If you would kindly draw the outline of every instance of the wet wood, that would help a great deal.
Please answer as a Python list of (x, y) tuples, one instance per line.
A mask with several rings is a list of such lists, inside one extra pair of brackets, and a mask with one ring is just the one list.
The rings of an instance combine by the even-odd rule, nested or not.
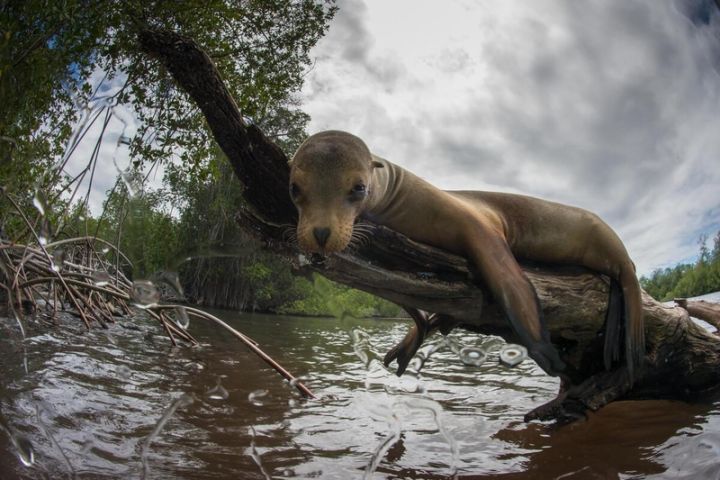
[[(287, 183), (289, 172), (285, 155), (266, 138), (258, 128), (245, 122), (208, 56), (191, 40), (167, 32), (145, 31), (139, 36), (143, 49), (161, 62), (202, 110), (215, 137), (246, 187), (245, 198), (249, 204), (237, 215), (242, 224), (264, 242), (267, 247), (295, 264), (300, 273), (319, 273), (333, 280), (374, 294), (400, 304), (455, 317), (462, 322), (476, 324), (473, 329), (502, 336), (510, 341), (515, 340), (507, 322), (481, 283), (476, 280), (465, 259), (414, 241), (385, 227), (376, 226), (370, 242), (357, 250), (333, 256), (320, 265), (304, 262), (294, 246), (285, 241), (288, 226), (295, 224), (296, 212), (289, 199)], [(632, 388), (621, 365), (607, 373), (602, 363), (603, 327), (609, 292), (608, 279), (583, 269), (528, 265), (523, 268), (538, 292), (550, 336), (569, 366), (569, 387), (551, 404), (528, 418), (559, 417), (586, 409), (596, 409), (618, 398), (689, 398), (717, 387), (720, 381), (720, 345), (715, 337), (691, 321), (686, 310), (661, 304), (645, 294), (643, 298), (647, 352), (644, 366)]]

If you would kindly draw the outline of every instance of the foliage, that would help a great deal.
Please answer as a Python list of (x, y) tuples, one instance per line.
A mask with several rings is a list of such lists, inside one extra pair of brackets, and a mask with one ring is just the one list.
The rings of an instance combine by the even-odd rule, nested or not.
[(654, 298), (664, 301), (676, 298), (692, 297), (720, 290), (720, 230), (714, 237), (712, 250), (707, 248), (707, 237), (703, 236), (699, 239), (700, 249), (698, 259), (695, 264), (682, 264), (675, 267), (655, 270), (649, 277), (642, 277), (640, 281), (643, 288)]
[[(309, 51), (324, 33), (336, 9), (332, 0), (190, 0), (179, 2), (132, 0), (113, 2), (98, 0), (68, 0), (63, 2), (29, 1), (0, 3), (0, 134), (0, 180), (30, 212), (36, 190), (43, 193), (46, 212), (36, 217), (38, 226), (46, 225), (46, 236), (96, 235), (117, 243), (134, 264), (124, 266), (126, 274), (135, 278), (149, 278), (157, 271), (178, 271), (189, 297), (207, 305), (325, 315), (346, 311), (351, 315), (396, 314), (397, 307), (363, 293), (316, 280), (313, 284), (293, 276), (290, 267), (274, 256), (262, 252), (241, 230), (233, 218), (242, 200), (242, 189), (213, 140), (199, 109), (174, 84), (166, 71), (140, 51), (136, 35), (143, 28), (168, 29), (195, 39), (210, 54), (242, 112), (290, 154), (304, 137), (308, 116), (300, 110), (295, 95), (310, 64)], [(64, 150), (77, 120), (88, 114), (88, 105), (116, 105), (133, 112), (139, 124), (129, 150), (135, 167), (162, 160), (166, 168), (165, 189), (133, 196), (119, 179), (106, 201), (100, 218), (90, 215), (87, 199), (77, 203), (59, 195), (64, 189), (71, 190), (72, 180), (62, 174)], [(23, 224), (4, 210), (0, 214), (1, 225), (13, 237), (22, 234)], [(85, 171), (94, 174), (96, 165), (91, 157)]]
[(332, 282), (316, 274), (312, 282), (303, 278), (298, 279), (297, 286), (300, 290), (301, 298), (285, 305), (279, 309), (280, 313), (326, 316), (330, 315), (338, 318), (353, 317), (357, 318), (374, 316), (391, 317), (396, 317), (400, 315), (400, 307), (373, 295)]
[(166, 72), (140, 51), (137, 41), (138, 30), (145, 28), (159, 28), (172, 30), (195, 39), (210, 53), (241, 110), (281, 143), (285, 142), (288, 134), (302, 129), (308, 117), (299, 110), (294, 96), (301, 86), (305, 69), (310, 65), (309, 50), (325, 32), (336, 8), (330, 3), (320, 3), (310, 0), (188, 0), (181, 2), (134, 0), (108, 2), (100, 0), (68, 0), (61, 2), (26, 0), (0, 3), (0, 111), (0, 183), (10, 186), (29, 206), (33, 189), (59, 188), (61, 179), (53, 174), (52, 167), (65, 146), (79, 113), (78, 106), (107, 93), (93, 90), (98, 78), (106, 78), (97, 87), (102, 89), (114, 83), (120, 87), (112, 93), (114, 102), (130, 106), (141, 123), (132, 145), (135, 163), (158, 161), (177, 156), (188, 169), (197, 168), (211, 156), (213, 142), (199, 110), (172, 82)]

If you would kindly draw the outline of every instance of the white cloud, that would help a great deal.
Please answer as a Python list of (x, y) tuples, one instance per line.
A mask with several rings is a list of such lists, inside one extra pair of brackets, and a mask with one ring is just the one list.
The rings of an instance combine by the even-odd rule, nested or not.
[(601, 215), (623, 238), (641, 273), (691, 258), (697, 251), (697, 236), (720, 229), (720, 119), (717, 114), (720, 109), (720, 14), (702, 10), (702, 2), (680, 12), (672, 3), (651, 0), (613, 1), (540, 0), (520, 3), (497, 0), (483, 2), (399, 0), (393, 2), (344, 0), (327, 36), (316, 47), (317, 62), (304, 89), (305, 109), (313, 118), (310, 130), (343, 129), (362, 136), (373, 151), (415, 172), (442, 188), (487, 189), (520, 192), (584, 207)]

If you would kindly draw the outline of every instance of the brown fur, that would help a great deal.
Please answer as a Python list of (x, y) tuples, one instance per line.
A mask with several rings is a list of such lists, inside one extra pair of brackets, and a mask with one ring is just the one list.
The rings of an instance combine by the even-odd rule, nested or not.
[[(644, 337), (640, 290), (631, 260), (618, 236), (596, 215), (581, 209), (525, 196), (487, 192), (445, 192), (396, 165), (374, 156), (359, 138), (345, 132), (329, 131), (310, 136), (299, 148), (291, 163), (291, 193), (300, 215), (297, 229), (299, 246), (306, 251), (328, 254), (344, 250), (352, 238), (355, 219), (362, 216), (400, 232), (415, 240), (465, 256), (471, 261), (506, 314), (522, 342), (527, 346), (532, 357), (549, 373), (559, 373), (564, 367), (544, 328), (536, 294), (517, 262), (515, 257), (549, 263), (582, 265), (609, 276), (620, 284), (626, 309), (626, 358), (630, 374), (641, 361), (644, 353)], [(316, 229), (329, 229), (329, 237), (323, 246), (317, 241)], [(606, 345), (606, 355), (617, 357), (618, 345)], [(353, 191), (363, 184), (367, 191), (360, 197)]]

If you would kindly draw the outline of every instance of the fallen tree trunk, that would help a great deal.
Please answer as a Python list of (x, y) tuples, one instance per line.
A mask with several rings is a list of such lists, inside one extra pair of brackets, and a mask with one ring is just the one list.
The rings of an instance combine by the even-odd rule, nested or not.
[(677, 305), (687, 311), (691, 317), (694, 317), (704, 321), (712, 325), (720, 331), (720, 304), (712, 303), (703, 300), (695, 301), (689, 301), (683, 298), (673, 300)]
[[(172, 33), (146, 30), (140, 34), (140, 42), (145, 52), (158, 59), (202, 110), (217, 141), (246, 187), (245, 196), (248, 206), (239, 214), (242, 224), (264, 241), (267, 247), (282, 255), (306, 272), (317, 272), (333, 280), (377, 295), (399, 304), (451, 316), (462, 322), (475, 324), (474, 329), (503, 336), (510, 341), (515, 340), (509, 325), (482, 285), (477, 283), (465, 259), (413, 241), (382, 226), (376, 226), (371, 242), (355, 251), (333, 255), (322, 264), (300, 263), (297, 249), (285, 241), (287, 230), (295, 224), (296, 212), (287, 192), (289, 171), (286, 156), (254, 125), (246, 123), (211, 60), (195, 42)], [(534, 417), (562, 416), (564, 409), (596, 409), (617, 398), (685, 398), (715, 388), (720, 380), (720, 346), (714, 336), (692, 322), (685, 310), (660, 304), (647, 295), (643, 295), (647, 352), (644, 366), (632, 388), (622, 365), (608, 373), (603, 366), (603, 327), (609, 292), (608, 279), (583, 269), (524, 265), (525, 271), (537, 290), (551, 337), (567, 364), (572, 388), (546, 409), (535, 413)]]

